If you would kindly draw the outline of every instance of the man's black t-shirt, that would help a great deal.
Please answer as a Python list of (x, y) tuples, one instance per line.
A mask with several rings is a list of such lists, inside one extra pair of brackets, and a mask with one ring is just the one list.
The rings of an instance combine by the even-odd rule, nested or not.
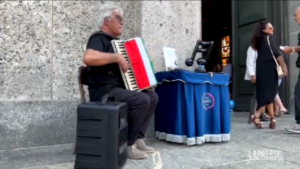
[[(299, 68), (300, 68), (300, 52), (298, 52), (298, 57), (296, 61), (296, 67)], [(300, 46), (300, 32), (297, 37), (298, 42), (298, 46)], [(299, 72), (298, 78), (300, 81), (300, 70)]]
[[(89, 85), (88, 86), (90, 101), (96, 101), (100, 100), (103, 95), (108, 92), (115, 87), (123, 87), (124, 85), (118, 64), (116, 63), (112, 63), (114, 64), (110, 64), (102, 66), (89, 66), (88, 69), (88, 73), (87, 73)], [(99, 31), (91, 35), (87, 44), (86, 50), (87, 49), (92, 49), (100, 52), (113, 53), (114, 53), (113, 47), (110, 40), (117, 39), (103, 32)]]

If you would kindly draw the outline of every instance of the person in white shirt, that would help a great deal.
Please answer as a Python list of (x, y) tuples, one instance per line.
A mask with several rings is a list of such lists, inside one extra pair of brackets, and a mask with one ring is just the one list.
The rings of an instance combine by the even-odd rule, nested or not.
[[(256, 50), (254, 50), (250, 45), (247, 51), (246, 68), (245, 76), (245, 80), (251, 81), (251, 82), (253, 85), (253, 95), (251, 99), (250, 108), (250, 112), (249, 116), (248, 123), (251, 124), (251, 116), (254, 115), (254, 114), (256, 110), (256, 91), (255, 87), (256, 79), (256, 63), (257, 55), (258, 55)], [(268, 121), (269, 119), (268, 115), (266, 113), (262, 113), (261, 120), (262, 121)]]

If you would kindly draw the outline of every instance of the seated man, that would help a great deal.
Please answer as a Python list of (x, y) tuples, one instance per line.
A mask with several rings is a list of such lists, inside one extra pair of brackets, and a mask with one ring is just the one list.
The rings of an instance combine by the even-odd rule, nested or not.
[(98, 25), (100, 30), (91, 36), (88, 41), (83, 61), (88, 67), (88, 79), (89, 83), (88, 88), (90, 97), (90, 101), (100, 101), (104, 94), (114, 94), (117, 100), (119, 101), (128, 103), (129, 108), (128, 117), (128, 123), (129, 127), (128, 136), (128, 158), (135, 159), (142, 159), (147, 158), (147, 153), (152, 153), (155, 151), (153, 147), (148, 147), (143, 140), (150, 120), (156, 107), (158, 101), (158, 97), (156, 93), (151, 91), (136, 92), (130, 91), (125, 89), (119, 66), (120, 66), (123, 72), (127, 71), (129, 67), (129, 63), (125, 60), (123, 56), (114, 52), (111, 41), (122, 34), (123, 21), (122, 17), (123, 11), (120, 7), (110, 4), (104, 4), (101, 8), (98, 18)]

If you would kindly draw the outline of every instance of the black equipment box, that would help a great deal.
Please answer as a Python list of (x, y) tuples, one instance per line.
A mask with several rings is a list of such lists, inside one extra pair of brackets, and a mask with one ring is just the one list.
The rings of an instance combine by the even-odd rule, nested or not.
[[(116, 101), (114, 95), (104, 95), (101, 102), (95, 102), (83, 103), (78, 106), (77, 111), (77, 119), (76, 140), (75, 151), (76, 157), (74, 169), (121, 169), (125, 164), (127, 160), (127, 149), (128, 127), (128, 122), (127, 117), (128, 107), (127, 103), (119, 102)], [(112, 101), (108, 101), (108, 99), (112, 99)]]

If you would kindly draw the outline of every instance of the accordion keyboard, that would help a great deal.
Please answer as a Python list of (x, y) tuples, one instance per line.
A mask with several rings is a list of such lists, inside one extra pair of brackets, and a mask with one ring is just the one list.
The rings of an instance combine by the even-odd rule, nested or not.
[[(124, 73), (120, 67), (120, 69), (123, 80), (124, 83), (127, 90), (133, 91), (137, 91), (139, 90), (138, 87), (136, 80), (134, 76), (134, 74), (131, 66), (129, 66), (128, 72)], [(115, 52), (122, 55), (129, 64), (130, 64), (130, 60), (129, 59), (124, 45), (124, 41), (122, 40), (113, 40), (112, 43), (113, 47)]]

